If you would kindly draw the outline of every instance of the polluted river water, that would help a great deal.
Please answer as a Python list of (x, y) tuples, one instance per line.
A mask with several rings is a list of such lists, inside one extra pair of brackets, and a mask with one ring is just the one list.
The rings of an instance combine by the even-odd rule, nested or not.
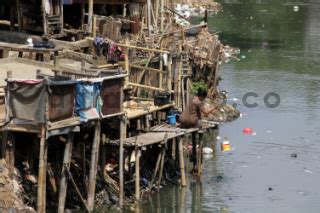
[[(228, 90), (230, 102), (236, 105), (243, 115), (238, 120), (221, 125), (217, 133), (207, 135), (204, 139), (207, 146), (214, 145), (215, 149), (213, 154), (204, 157), (204, 171), (201, 183), (196, 183), (188, 176), (188, 187), (168, 186), (164, 187), (160, 192), (153, 195), (138, 207), (127, 211), (144, 212), (219, 212), (223, 213), (236, 212), (244, 213), (285, 212), (296, 213), (301, 212), (316, 213), (320, 212), (320, 142), (320, 97), (318, 93), (320, 89), (320, 51), (320, 2), (316, 0), (292, 1), (288, 0), (270, 1), (250, 1), (241, 0), (227, 1), (217, 1), (222, 3), (223, 11), (208, 19), (212, 30), (221, 32), (219, 36), (223, 43), (241, 49), (240, 62), (232, 62), (222, 67), (222, 80), (220, 84), (220, 89)], [(271, 92), (278, 94), (280, 98), (280, 104), (272, 109), (264, 100), (266, 95)], [(220, 147), (221, 139), (216, 141), (217, 134), (221, 138), (228, 137), (232, 150), (228, 152), (221, 152)], [(256, 107), (247, 107), (242, 99), (248, 92), (254, 92), (258, 97), (249, 97), (245, 100), (250, 104), (257, 103)], [(251, 128), (255, 134), (243, 134), (243, 128)], [(276, 101), (274, 97), (269, 97), (267, 101), (272, 104)]]

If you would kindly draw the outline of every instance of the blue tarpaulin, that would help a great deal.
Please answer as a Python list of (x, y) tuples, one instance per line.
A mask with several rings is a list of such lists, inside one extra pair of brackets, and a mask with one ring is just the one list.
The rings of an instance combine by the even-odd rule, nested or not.
[(100, 81), (91, 82), (89, 81), (78, 81), (76, 88), (77, 93), (76, 98), (76, 113), (80, 116), (81, 120), (81, 121), (85, 122), (89, 120), (94, 119), (100, 118), (100, 112), (102, 104), (102, 101), (100, 95), (101, 86), (102, 82)]

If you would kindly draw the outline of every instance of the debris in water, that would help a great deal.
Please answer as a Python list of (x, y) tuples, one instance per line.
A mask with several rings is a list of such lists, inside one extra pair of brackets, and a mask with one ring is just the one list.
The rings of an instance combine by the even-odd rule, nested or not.
[(294, 12), (298, 12), (299, 10), (299, 6), (294, 6), (293, 9)]
[(254, 131), (250, 128), (244, 128), (243, 131), (244, 134), (250, 134)]
[(274, 189), (272, 187), (268, 187), (268, 190), (271, 191)]
[(313, 172), (309, 170), (305, 169), (304, 168), (304, 172), (308, 173), (313, 174)]
[(297, 158), (297, 154), (296, 153), (292, 153), (290, 156), (293, 158)]
[(219, 136), (217, 136), (216, 139), (219, 140), (222, 138)]
[(253, 132), (252, 135), (255, 136), (256, 134), (256, 132)]
[(203, 149), (203, 153), (206, 154), (212, 154), (213, 153), (213, 149), (209, 147), (204, 147)]
[(231, 149), (229, 141), (227, 137), (224, 137), (224, 141), (222, 142), (221, 143), (221, 151), (226, 152), (226, 151), (230, 151)]
[(266, 131), (266, 133), (273, 133), (271, 132), (273, 131), (270, 130)]
[(246, 57), (247, 56), (243, 55), (242, 54), (241, 59), (246, 59)]

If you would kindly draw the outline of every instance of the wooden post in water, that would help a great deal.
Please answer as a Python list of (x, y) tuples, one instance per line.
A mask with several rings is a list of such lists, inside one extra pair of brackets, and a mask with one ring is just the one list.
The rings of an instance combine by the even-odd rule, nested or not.
[(65, 145), (64, 156), (63, 160), (63, 164), (61, 176), (60, 187), (59, 192), (59, 196), (58, 213), (64, 213), (65, 208), (65, 204), (67, 191), (67, 185), (68, 187), (67, 180), (67, 174), (66, 170), (69, 170), (71, 161), (72, 153), (73, 140), (74, 136), (73, 133), (69, 133), (67, 142)]
[(135, 143), (136, 143), (135, 148), (135, 200), (138, 201), (140, 200), (140, 150), (137, 144), (137, 137)]
[(166, 140), (165, 139), (163, 146), (161, 148), (161, 160), (159, 174), (157, 186), (157, 190), (159, 191), (160, 190), (160, 186), (162, 178), (164, 164), (166, 149), (165, 151), (166, 147), (165, 149)]
[(88, 194), (87, 203), (89, 210), (89, 211), (93, 211), (94, 207), (94, 199), (96, 183), (96, 177), (98, 161), (99, 152), (100, 142), (100, 137), (101, 125), (99, 120), (95, 122), (95, 128), (94, 139), (92, 147), (91, 156), (91, 163), (90, 168), (89, 179)]
[(39, 154), (39, 163), (38, 180), (37, 199), (37, 212), (45, 212), (46, 210), (46, 174), (47, 154), (47, 146), (45, 129), (44, 125), (41, 129), (40, 149)]
[(197, 165), (197, 149), (196, 145), (197, 147), (196, 138), (196, 133), (193, 132), (192, 135), (192, 158), (193, 166), (193, 170), (195, 170)]
[(201, 181), (202, 171), (202, 147), (203, 149), (202, 144), (202, 139), (203, 133), (201, 129), (198, 133), (199, 135), (199, 142), (198, 155), (197, 159), (198, 171), (198, 177)]
[(186, 182), (185, 165), (183, 151), (183, 138), (179, 138), (178, 140), (179, 154), (179, 163), (180, 169), (181, 181), (181, 185), (182, 187), (186, 186)]

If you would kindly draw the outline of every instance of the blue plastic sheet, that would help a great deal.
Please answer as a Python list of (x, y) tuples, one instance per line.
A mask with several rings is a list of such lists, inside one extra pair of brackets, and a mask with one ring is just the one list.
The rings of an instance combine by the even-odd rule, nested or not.
[(76, 88), (77, 93), (76, 96), (76, 113), (79, 115), (82, 122), (85, 122), (89, 120), (100, 118), (100, 112), (102, 104), (102, 101), (100, 95), (101, 86), (101, 82), (78, 81)]

